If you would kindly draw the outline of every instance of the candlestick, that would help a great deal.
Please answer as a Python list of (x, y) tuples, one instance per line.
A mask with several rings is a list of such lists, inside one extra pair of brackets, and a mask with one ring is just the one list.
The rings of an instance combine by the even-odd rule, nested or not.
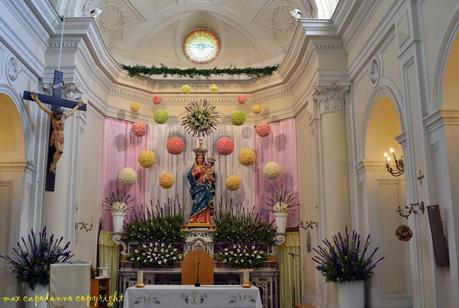
[(138, 288), (142, 288), (144, 287), (143, 278), (143, 272), (144, 271), (141, 270), (137, 271), (137, 282), (136, 287)]

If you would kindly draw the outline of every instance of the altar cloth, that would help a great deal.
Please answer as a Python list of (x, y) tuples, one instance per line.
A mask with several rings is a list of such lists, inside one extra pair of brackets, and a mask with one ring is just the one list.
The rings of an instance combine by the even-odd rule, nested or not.
[(225, 285), (206, 285), (199, 287), (195, 287), (192, 285), (147, 285), (143, 288), (131, 287), (125, 290), (123, 308), (183, 308), (193, 307), (208, 308), (263, 308), (260, 293), (258, 287), (242, 288), (241, 286)]

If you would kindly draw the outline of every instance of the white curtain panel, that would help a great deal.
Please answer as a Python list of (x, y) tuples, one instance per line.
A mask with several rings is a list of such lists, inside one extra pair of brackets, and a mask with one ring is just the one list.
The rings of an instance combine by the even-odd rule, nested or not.
[[(145, 203), (148, 208), (151, 200), (156, 207), (157, 201), (162, 206), (169, 200), (174, 201), (176, 196), (184, 208), (186, 217), (190, 216), (192, 200), (189, 190), (190, 186), (186, 177), (187, 173), (194, 163), (195, 155), (192, 150), (198, 146), (198, 139), (186, 133), (181, 125), (149, 123), (147, 148), (154, 151), (157, 156), (157, 161), (154, 167), (146, 170), (146, 184)], [(217, 212), (221, 199), (223, 203), (233, 201), (233, 205), (242, 202), (244, 208), (251, 211), (255, 203), (255, 166), (245, 167), (238, 162), (238, 153), (243, 148), (249, 148), (254, 149), (254, 129), (250, 125), (236, 126), (229, 124), (221, 124), (216, 131), (205, 139), (204, 145), (208, 150), (206, 160), (212, 154), (216, 160), (214, 168), (217, 176), (215, 202)], [(218, 138), (225, 135), (234, 138), (234, 150), (232, 154), (224, 156), (217, 153), (215, 143)], [(185, 142), (185, 151), (179, 155), (169, 154), (166, 147), (167, 140), (172, 137), (181, 137)], [(231, 175), (238, 175), (241, 179), (241, 187), (236, 191), (228, 191), (225, 187), (225, 178)], [(173, 174), (175, 178), (174, 186), (169, 189), (162, 188), (159, 184), (159, 176), (167, 171)]]

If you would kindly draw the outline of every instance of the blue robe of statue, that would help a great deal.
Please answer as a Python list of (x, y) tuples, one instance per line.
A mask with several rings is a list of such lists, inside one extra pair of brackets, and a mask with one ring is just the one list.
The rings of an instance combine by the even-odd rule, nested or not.
[[(192, 208), (191, 212), (190, 217), (192, 217), (198, 214), (204, 210), (209, 207), (209, 203), (212, 201), (215, 193), (215, 188), (214, 183), (205, 182), (201, 183), (196, 179), (194, 177), (192, 173), (193, 167), (191, 167), (187, 175), (187, 178), (190, 184), (190, 191), (192, 199)], [(213, 173), (215, 179), (215, 173)]]

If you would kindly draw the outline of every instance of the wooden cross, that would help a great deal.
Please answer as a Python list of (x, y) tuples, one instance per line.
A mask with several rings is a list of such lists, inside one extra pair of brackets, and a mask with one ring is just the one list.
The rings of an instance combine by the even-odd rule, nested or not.
[(422, 181), (424, 177), (424, 176), (421, 171), (420, 169), (419, 171), (419, 177), (418, 175), (417, 179), (420, 183), (421, 187), (422, 185)]
[[(86, 111), (86, 105), (75, 101), (62, 98), (63, 73), (62, 71), (54, 70), (53, 90), (53, 94), (52, 96), (41, 94), (35, 94), (25, 90), (23, 94), (23, 99), (28, 100), (37, 101), (38, 105), (51, 117), (57, 113), (62, 114), (60, 107), (73, 109), (69, 112), (63, 113), (64, 119), (72, 114), (76, 110)], [(46, 178), (45, 191), (54, 191), (55, 185), (55, 179), (56, 161), (55, 157), (57, 145), (53, 146), (50, 144), (48, 151), (46, 173)], [(49, 135), (50, 140), (61, 138), (63, 139), (55, 142), (61, 142), (62, 148), (64, 143), (63, 136), (63, 131), (62, 136), (56, 136), (56, 132), (54, 127), (50, 124)], [(41, 103), (51, 105), (51, 110), (47, 110)], [(63, 130), (63, 120), (62, 122), (62, 130)], [(60, 157), (60, 154), (57, 159), (57, 161)], [(51, 167), (54, 162), (54, 165), (51, 169)]]

